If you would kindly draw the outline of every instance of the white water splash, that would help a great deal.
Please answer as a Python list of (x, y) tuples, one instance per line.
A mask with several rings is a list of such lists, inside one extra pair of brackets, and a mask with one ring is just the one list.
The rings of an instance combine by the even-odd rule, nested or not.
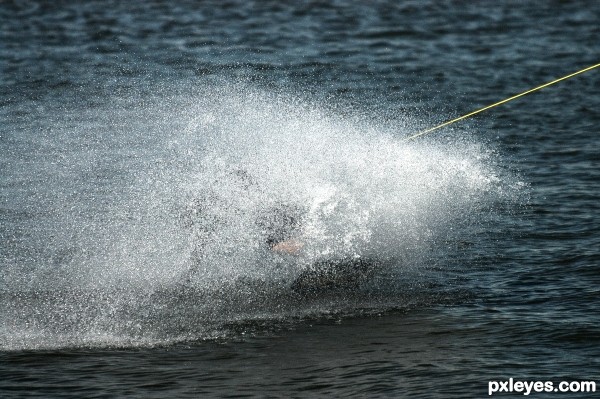
[[(2, 259), (3, 317), (12, 319), (0, 331), (2, 348), (102, 344), (128, 345), (210, 337), (224, 323), (234, 320), (287, 317), (315, 313), (315, 303), (295, 297), (288, 287), (303, 269), (322, 258), (375, 258), (385, 260), (387, 279), (427, 265), (433, 251), (442, 258), (441, 243), (454, 239), (474, 239), (473, 233), (492, 203), (512, 195), (511, 178), (501, 173), (495, 155), (483, 145), (466, 140), (442, 143), (420, 141), (402, 142), (404, 133), (352, 115), (343, 116), (297, 98), (239, 86), (207, 86), (190, 95), (140, 101), (125, 99), (106, 107), (77, 112), (66, 109), (45, 131), (41, 150), (27, 158), (29, 175), (12, 174), (9, 178), (25, 180), (28, 188), (37, 192), (37, 200), (28, 200), (18, 190), (10, 193), (14, 208), (29, 215), (25, 222), (11, 220), (11, 229), (27, 232)], [(264, 243), (265, 227), (257, 222), (281, 205), (299, 210), (301, 222), (297, 234), (304, 247), (298, 256), (275, 255)], [(316, 308), (328, 312), (349, 300), (342, 298), (335, 303), (323, 302)], [(13, 172), (24, 162), (25, 153), (14, 159)], [(34, 134), (28, 131), (20, 139), (26, 144)]]

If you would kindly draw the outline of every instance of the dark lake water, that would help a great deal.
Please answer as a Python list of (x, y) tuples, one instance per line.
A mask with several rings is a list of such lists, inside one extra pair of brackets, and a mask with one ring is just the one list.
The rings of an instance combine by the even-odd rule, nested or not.
[[(593, 0), (572, 2), (348, 1), (176, 1), (0, 2), (0, 397), (332, 397), (488, 397), (488, 381), (600, 381), (600, 69), (596, 69), (410, 142), (404, 137), (600, 61), (600, 3)], [(293, 288), (297, 278), (323, 260), (376, 259), (374, 271), (356, 285), (305, 292)], [(303, 245), (299, 255), (281, 254), (266, 248), (264, 218), (283, 206), (301, 210), (296, 234)], [(533, 393), (533, 397), (594, 397), (594, 393)], [(333, 279), (349, 278), (346, 272), (337, 270)]]

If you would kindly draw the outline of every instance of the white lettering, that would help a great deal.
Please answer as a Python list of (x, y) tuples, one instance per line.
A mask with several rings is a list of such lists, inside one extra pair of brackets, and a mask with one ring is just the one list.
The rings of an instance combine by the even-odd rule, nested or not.
[(524, 388), (523, 383), (522, 381), (518, 381), (514, 383), (514, 391), (518, 392), (522, 392)]
[(515, 381), (512, 377), (505, 381), (488, 381), (488, 395), (490, 396), (498, 392), (517, 392), (527, 396), (534, 392), (596, 392), (596, 381), (563, 381), (559, 383), (557, 389), (552, 381)]
[(497, 392), (499, 388), (499, 386), (498, 382), (494, 381), (489, 381), (488, 384), (488, 393), (490, 396), (494, 394), (493, 393)]

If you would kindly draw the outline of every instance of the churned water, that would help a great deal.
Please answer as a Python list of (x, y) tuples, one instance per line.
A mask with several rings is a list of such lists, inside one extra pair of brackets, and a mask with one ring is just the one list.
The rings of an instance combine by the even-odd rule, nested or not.
[[(112, 2), (0, 3), (0, 320), (0, 397), (155, 397), (252, 396), (487, 397), (489, 381), (599, 381), (600, 254), (599, 71), (593, 71), (413, 141), (404, 140), (413, 133), (600, 61), (600, 8), (597, 2), (328, 2), (145, 2), (138, 4)], [(295, 283), (309, 270), (330, 260), (374, 262), (375, 270), (352, 287), (297, 290)], [(295, 255), (271, 251), (265, 242), (270, 218), (280, 213), (299, 215), (295, 233), (303, 248)], [(350, 278), (343, 268), (335, 270), (335, 282)], [(532, 392), (537, 396), (570, 396), (574, 393)]]

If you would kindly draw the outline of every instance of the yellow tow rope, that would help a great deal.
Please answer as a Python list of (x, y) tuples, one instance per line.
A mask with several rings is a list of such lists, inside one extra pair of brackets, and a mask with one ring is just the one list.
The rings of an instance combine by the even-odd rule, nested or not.
[(429, 133), (441, 128), (470, 117), (487, 110), (497, 106), (508, 102), (531, 93), (554, 84), (591, 70), (600, 67), (600, 63), (599, 63), (562, 77), (518, 94), (503, 100), (456, 118), (443, 123), (405, 138), (405, 140), (411, 140)]

